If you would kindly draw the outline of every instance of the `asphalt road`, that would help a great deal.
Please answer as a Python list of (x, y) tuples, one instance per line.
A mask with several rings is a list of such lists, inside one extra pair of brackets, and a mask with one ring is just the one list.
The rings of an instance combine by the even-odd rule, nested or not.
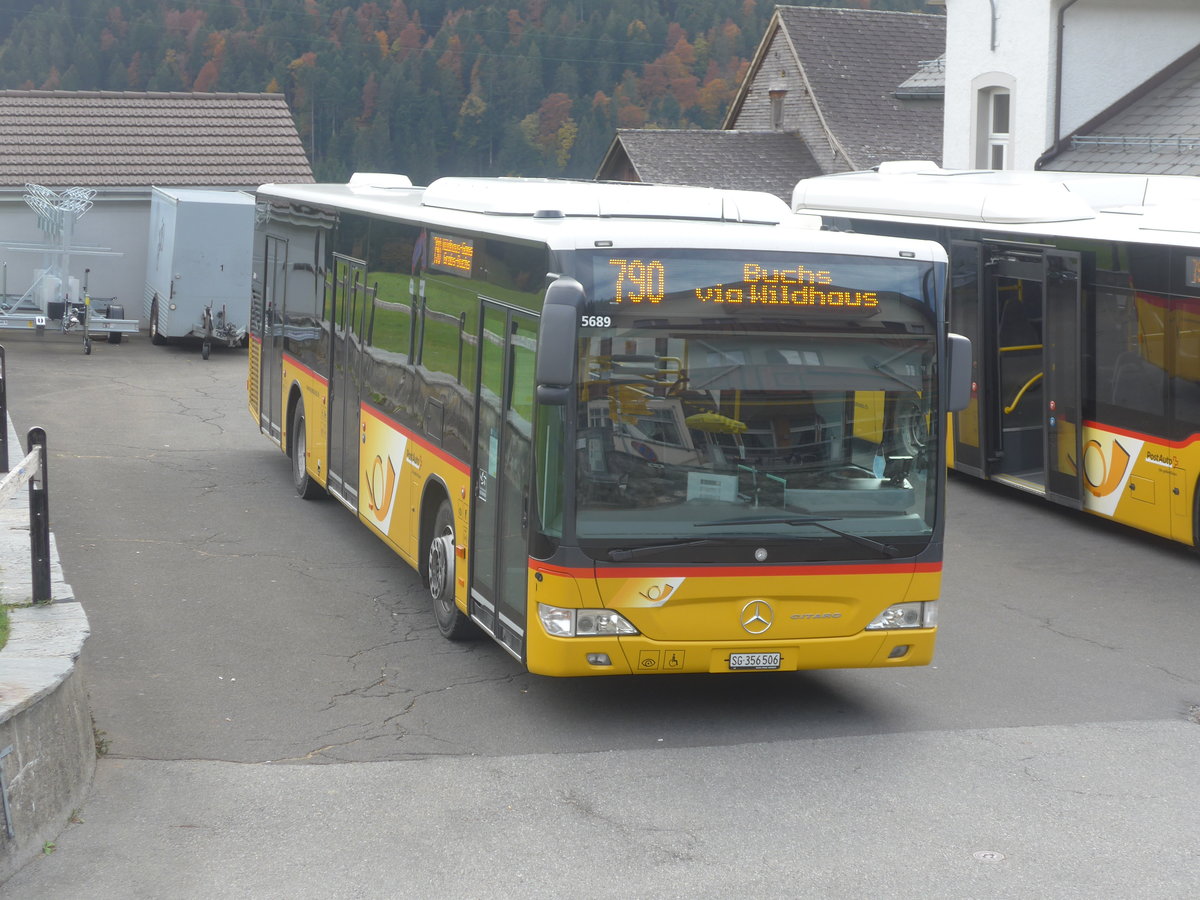
[(245, 351), (152, 346), (143, 335), (84, 354), (73, 337), (6, 334), (9, 410), (20, 434), (37, 424), (48, 430), (51, 519), (64, 569), (92, 624), (83, 659), (102, 757), (90, 798), (53, 848), (0, 887), (0, 896), (19, 898), (727, 897), (1193, 897), (1200, 889), (1200, 559), (1186, 550), (990, 486), (953, 478), (949, 501), (950, 526), (937, 658), (928, 669), (560, 680), (530, 676), (490, 641), (455, 645), (440, 638), (418, 577), (333, 501), (303, 502), (291, 490), (288, 461), (255, 427), (245, 407)]

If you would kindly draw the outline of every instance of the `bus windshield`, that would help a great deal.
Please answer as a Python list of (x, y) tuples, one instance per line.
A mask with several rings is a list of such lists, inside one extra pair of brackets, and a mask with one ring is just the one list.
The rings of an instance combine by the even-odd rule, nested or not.
[(934, 469), (935, 319), (924, 293), (926, 265), (846, 259), (800, 264), (786, 254), (707, 253), (691, 267), (684, 258), (621, 256), (626, 274), (606, 256), (595, 261), (590, 312), (580, 343), (574, 525), (580, 546), (596, 558), (631, 559), (692, 548), (704, 558), (707, 542), (752, 542), (778, 558), (833, 559), (911, 555), (929, 542), (936, 510)]

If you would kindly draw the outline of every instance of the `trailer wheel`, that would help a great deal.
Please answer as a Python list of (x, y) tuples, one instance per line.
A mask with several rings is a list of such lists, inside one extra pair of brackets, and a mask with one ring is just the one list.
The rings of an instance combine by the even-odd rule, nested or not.
[(322, 489), (308, 474), (306, 466), (306, 434), (303, 401), (297, 403), (293, 416), (291, 447), (293, 482), (298, 495), (302, 498), (308, 500), (314, 499), (322, 495)]
[[(124, 319), (124, 311), (122, 305), (112, 304), (108, 307), (107, 318), (114, 320)], [(107, 342), (110, 344), (118, 344), (122, 343), (123, 335), (121, 332), (109, 332), (107, 336)]]
[(458, 641), (474, 636), (476, 630), (471, 620), (459, 610), (454, 599), (456, 578), (455, 571), (456, 556), (454, 522), (450, 505), (444, 498), (438, 507), (429, 541), (427, 557), (427, 584), (439, 630), (446, 639)]
[(166, 344), (166, 339), (161, 333), (159, 329), (158, 303), (156, 299), (152, 304), (149, 326), (150, 339), (152, 344), (161, 346)]
[(208, 360), (210, 356), (211, 350), (211, 345), (209, 341), (205, 340), (202, 345), (202, 360)]

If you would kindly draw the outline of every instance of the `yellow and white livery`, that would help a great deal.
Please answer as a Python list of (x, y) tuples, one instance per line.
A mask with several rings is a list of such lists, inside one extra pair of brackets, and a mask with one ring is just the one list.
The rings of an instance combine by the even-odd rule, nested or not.
[(997, 482), (1194, 547), (1200, 547), (1200, 228), (1195, 213), (1200, 197), (1200, 181), (1190, 177), (1003, 171), (951, 171), (926, 163), (886, 163), (877, 170), (803, 180), (794, 189), (793, 209), (820, 216), (829, 228), (938, 240), (948, 251), (951, 266), (949, 310), (951, 328), (969, 337), (976, 351), (970, 404), (954, 417), (952, 457), (954, 469)]
[(942, 561), (945, 411), (966, 402), (967, 347), (942, 328), (946, 254), (934, 242), (827, 235), (768, 195), (744, 192), (520, 179), (443, 179), (423, 189), (395, 176), (363, 175), (346, 185), (267, 185), (258, 192), (248, 397), (254, 420), (291, 458), (294, 487), (304, 497), (331, 495), (422, 574), (441, 633), (454, 640), (484, 631), (532, 672), (549, 675), (762, 671), (927, 664), (933, 656)]

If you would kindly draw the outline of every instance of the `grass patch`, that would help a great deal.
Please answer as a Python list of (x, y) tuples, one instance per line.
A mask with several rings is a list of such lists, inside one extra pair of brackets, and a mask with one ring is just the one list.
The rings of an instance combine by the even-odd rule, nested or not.
[(0, 605), (0, 650), (4, 647), (7, 641), (9, 633), (9, 620), (7, 607)]

